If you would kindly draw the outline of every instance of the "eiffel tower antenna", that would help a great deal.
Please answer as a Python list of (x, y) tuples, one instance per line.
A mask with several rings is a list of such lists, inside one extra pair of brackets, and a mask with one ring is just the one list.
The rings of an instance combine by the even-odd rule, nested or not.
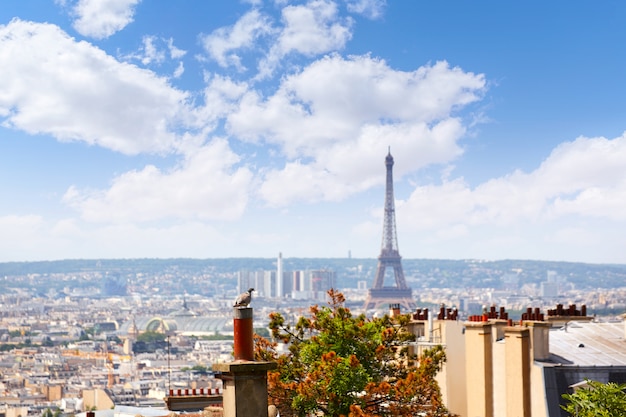
[[(393, 170), (394, 160), (390, 152), (390, 146), (385, 160), (386, 172), (386, 184), (383, 229), (381, 252), (378, 258), (378, 263), (376, 275), (373, 286), (368, 292), (368, 296), (364, 306), (365, 310), (376, 309), (385, 304), (398, 304), (411, 311), (417, 306), (412, 297), (412, 290), (407, 285), (405, 279), (398, 247), (395, 214), (395, 207), (393, 187)], [(385, 273), (388, 268), (392, 268), (394, 273), (395, 281), (395, 287), (384, 286)]]

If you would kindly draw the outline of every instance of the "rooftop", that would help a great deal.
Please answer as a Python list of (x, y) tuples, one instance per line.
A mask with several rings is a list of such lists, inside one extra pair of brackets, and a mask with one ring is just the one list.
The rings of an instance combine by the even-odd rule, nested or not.
[(598, 366), (626, 366), (626, 353), (625, 324), (621, 322), (571, 322), (560, 328), (553, 328), (550, 332), (550, 347), (551, 359), (564, 365), (589, 367)]

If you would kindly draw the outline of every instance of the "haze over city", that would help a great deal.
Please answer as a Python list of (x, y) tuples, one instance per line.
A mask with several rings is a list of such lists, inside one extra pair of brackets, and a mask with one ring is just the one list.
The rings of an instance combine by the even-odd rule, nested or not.
[(626, 264), (626, 169), (625, 83), (623, 79), (626, 5), (622, 2), (463, 2), (347, 0), (207, 2), (24, 0), (3, 3), (0, 13), (0, 262), (87, 258), (258, 257), (341, 257), (374, 258), (380, 253), (385, 179), (384, 157), (393, 154), (398, 242), (403, 258), (468, 259), (527, 259)]

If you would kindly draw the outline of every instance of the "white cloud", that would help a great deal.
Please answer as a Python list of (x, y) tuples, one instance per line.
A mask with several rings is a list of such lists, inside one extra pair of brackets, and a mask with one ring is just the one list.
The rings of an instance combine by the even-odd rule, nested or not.
[(187, 52), (175, 46), (172, 38), (168, 38), (167, 41), (168, 48), (170, 53), (170, 57), (173, 59), (179, 59), (186, 55)]
[(352, 36), (352, 20), (348, 18), (342, 19), (338, 14), (337, 5), (333, 2), (322, 0), (313, 0), (304, 5), (288, 5), (282, 11), (282, 20), (283, 26), (275, 43), (271, 48), (266, 58), (260, 62), (258, 78), (264, 78), (271, 75), (280, 62), (282, 58), (291, 53), (297, 53), (309, 57), (343, 49), (346, 43)]
[(271, 24), (267, 16), (262, 15), (258, 10), (253, 10), (247, 13), (232, 26), (228, 27), (224, 27), (216, 30), (209, 35), (203, 36), (201, 40), (205, 49), (209, 56), (217, 62), (220, 66), (225, 67), (233, 66), (242, 71), (245, 69), (241, 62), (241, 58), (237, 53), (238, 50), (251, 48), (256, 40), (260, 37), (272, 31)]
[(397, 211), (404, 233), (435, 234), (445, 241), (445, 230), (466, 230), (478, 241), (476, 236), (484, 234), (487, 229), (491, 229), (492, 236), (514, 235), (529, 242), (539, 237), (557, 242), (589, 247), (600, 237), (594, 229), (597, 220), (602, 221), (626, 222), (626, 172), (623, 168), (626, 164), (626, 134), (613, 139), (580, 137), (574, 141), (560, 144), (535, 171), (528, 173), (518, 171), (500, 178), (496, 178), (472, 188), (459, 178), (437, 185), (433, 184), (417, 186), (408, 200), (398, 205)]
[(64, 196), (64, 201), (79, 211), (82, 218), (90, 222), (111, 222), (121, 224), (128, 222), (148, 222), (170, 218), (186, 219), (231, 220), (238, 218), (246, 208), (253, 174), (245, 167), (236, 168), (239, 158), (228, 149), (226, 140), (214, 140), (213, 142), (189, 154), (182, 164), (166, 173), (151, 164), (141, 170), (131, 171), (116, 177), (108, 190), (91, 192), (81, 190), (71, 187)]
[(359, 14), (364, 16), (372, 20), (380, 18), (383, 14), (384, 10), (386, 6), (386, 0), (346, 0), (347, 6), (349, 12)]
[(172, 75), (173, 78), (177, 78), (181, 77), (184, 72), (184, 65), (182, 61), (180, 61), (176, 69), (174, 71)]
[[(250, 56), (266, 54), (258, 64), (257, 80), (270, 76), (285, 56), (293, 53), (310, 57), (342, 49), (351, 37), (352, 22), (351, 18), (343, 18), (339, 16), (337, 5), (333, 2), (325, 0), (313, 0), (301, 5), (284, 5), (280, 3), (275, 4), (282, 8), (280, 25), (274, 26), (269, 16), (262, 13), (256, 8), (243, 15), (234, 25), (217, 29), (210, 34), (201, 37), (201, 41), (209, 57), (214, 60), (222, 67), (234, 67), (241, 72), (247, 69), (243, 61), (242, 52), (252, 52)], [(266, 45), (270, 45), (264, 52)]]
[(146, 35), (142, 37), (142, 46), (137, 52), (122, 56), (122, 59), (128, 61), (135, 60), (139, 61), (144, 65), (160, 65), (167, 61), (168, 57), (173, 60), (179, 59), (186, 55), (187, 52), (174, 46), (172, 38), (164, 39), (151, 35)]
[(50, 134), (62, 141), (81, 141), (128, 154), (143, 152), (165, 152), (175, 149), (180, 139), (174, 132), (186, 111), (187, 94), (170, 86), (166, 79), (157, 77), (154, 73), (117, 61), (99, 49), (86, 42), (77, 42), (54, 25), (14, 20), (5, 26), (0, 26), (0, 61), (4, 63), (0, 68), (0, 115), (5, 118), (3, 125), (33, 134)]
[(77, 4), (73, 7), (73, 13), (76, 17), (73, 26), (80, 34), (98, 39), (106, 38), (121, 30), (133, 21), (134, 8), (141, 0), (79, 0)]
[(278, 145), (290, 160), (284, 169), (267, 173), (265, 182), (259, 190), (261, 196), (271, 205), (283, 205), (295, 200), (314, 201), (339, 199), (368, 188), (380, 181), (380, 155), (384, 155), (390, 145), (401, 164), (400, 175), (430, 164), (449, 162), (462, 152), (457, 142), (464, 134), (465, 128), (461, 120), (450, 115), (455, 111), (480, 98), (485, 88), (484, 77), (451, 68), (444, 62), (421, 68), (413, 72), (394, 71), (382, 61), (365, 56), (346, 59), (336, 56), (329, 56), (312, 64), (299, 73), (285, 78), (275, 94), (264, 100), (257, 92), (250, 91), (243, 96), (239, 109), (228, 117), (228, 128), (233, 135), (251, 141), (264, 141)]
[(164, 62), (166, 58), (165, 51), (157, 48), (155, 44), (156, 36), (144, 36), (142, 40), (143, 44), (143, 56), (140, 61), (145, 65), (153, 63), (159, 64)]
[(320, 146), (311, 162), (304, 164), (299, 160), (288, 162), (283, 169), (267, 171), (263, 184), (259, 189), (260, 196), (271, 206), (284, 206), (297, 201), (313, 202), (324, 201), (341, 201), (356, 193), (366, 190), (385, 181), (381, 171), (384, 167), (381, 157), (390, 146), (403, 168), (395, 172), (398, 178), (404, 173), (434, 163), (445, 162), (459, 155), (461, 150), (456, 143), (463, 135), (464, 130), (457, 119), (448, 119), (430, 127), (422, 123), (379, 126), (366, 126), (356, 138), (327, 146)]
[(289, 157), (312, 156), (320, 146), (352, 139), (367, 125), (393, 125), (397, 123), (418, 122), (429, 124), (447, 118), (454, 110), (479, 99), (485, 87), (484, 76), (464, 72), (458, 68), (451, 68), (444, 62), (422, 67), (412, 72), (394, 71), (383, 61), (364, 56), (345, 58), (336, 55), (326, 57), (313, 63), (297, 74), (285, 78), (275, 94), (264, 100), (252, 91), (242, 99), (240, 111), (228, 118), (233, 133), (252, 140), (261, 137), (284, 146)]
[(285, 55), (293, 51), (309, 56), (314, 56), (319, 54), (342, 49), (351, 37), (351, 20), (339, 18), (337, 6), (334, 2), (322, 0), (315, 0), (303, 5), (291, 5), (284, 8), (282, 12), (284, 27), (279, 37), (277, 46), (280, 55)]

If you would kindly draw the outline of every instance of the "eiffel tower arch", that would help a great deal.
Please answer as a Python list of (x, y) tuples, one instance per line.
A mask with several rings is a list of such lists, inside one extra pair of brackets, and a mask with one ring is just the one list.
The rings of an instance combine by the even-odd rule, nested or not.
[[(382, 243), (381, 252), (378, 258), (378, 264), (373, 286), (368, 291), (368, 295), (364, 306), (364, 310), (375, 309), (388, 304), (398, 304), (409, 310), (416, 309), (416, 304), (412, 296), (412, 290), (407, 285), (405, 279), (398, 247), (395, 214), (395, 208), (393, 186), (393, 170), (394, 160), (389, 151), (385, 159), (386, 173), (386, 185)], [(388, 268), (393, 270), (395, 281), (395, 286), (384, 286), (385, 274)]]

